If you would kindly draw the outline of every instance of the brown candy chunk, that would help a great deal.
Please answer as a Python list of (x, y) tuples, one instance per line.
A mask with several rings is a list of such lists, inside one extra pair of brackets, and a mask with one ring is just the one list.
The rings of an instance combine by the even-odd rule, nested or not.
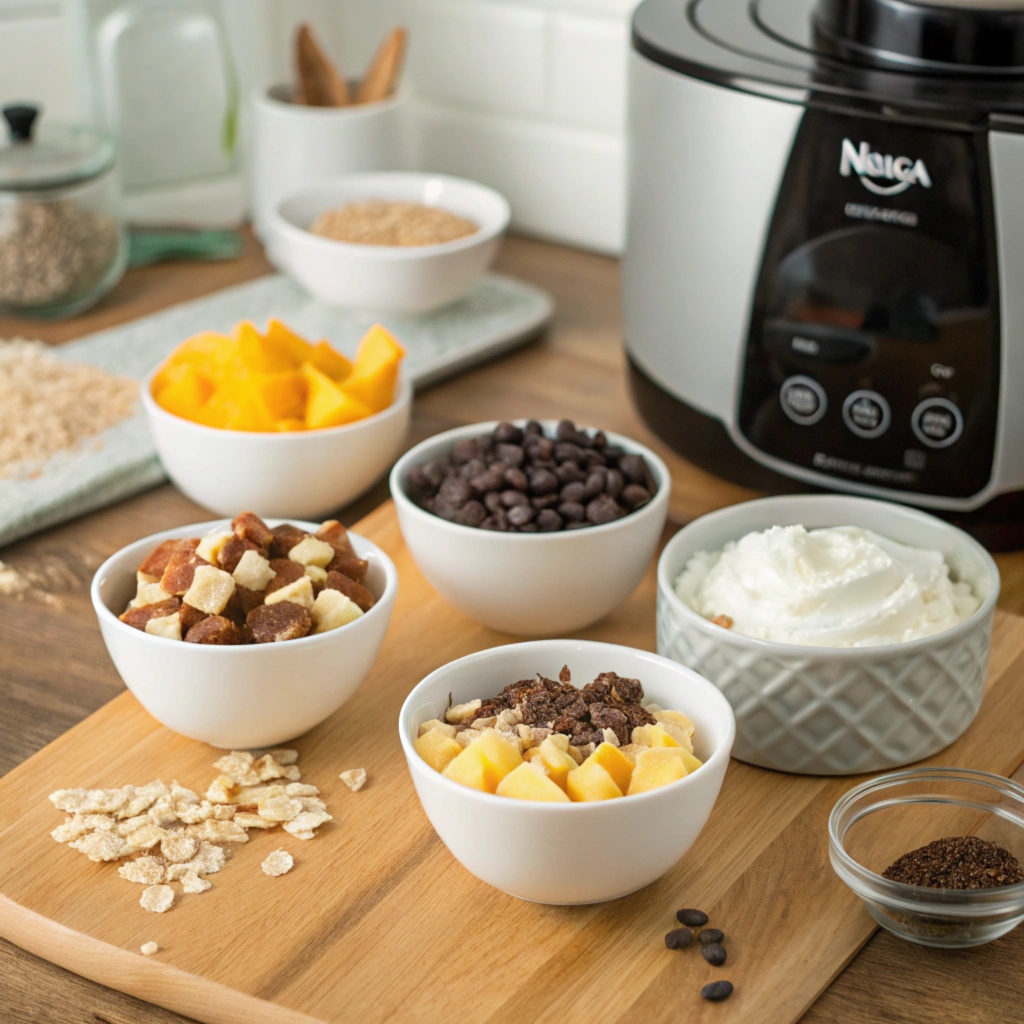
[(332, 571), (327, 573), (327, 578), (324, 584), (324, 589), (332, 589), (337, 590), (349, 597), (363, 612), (369, 611), (375, 603), (375, 599), (370, 591), (363, 585), (336, 571)]
[(119, 616), (121, 621), (134, 628), (145, 631), (146, 625), (150, 619), (171, 615), (178, 611), (181, 604), (177, 597), (160, 602), (136, 608), (129, 608)]
[(196, 568), (209, 563), (195, 553), (199, 543), (198, 539), (179, 540), (172, 552), (160, 581), (161, 587), (168, 593), (179, 597), (183, 596), (192, 584)]
[(184, 638), (186, 642), (211, 645), (237, 645), (243, 642), (242, 632), (236, 624), (224, 616), (214, 615), (205, 618), (191, 627)]
[(270, 555), (274, 558), (286, 558), (290, 550), (303, 540), (306, 535), (305, 531), (291, 524), (285, 523), (274, 527), (271, 531), (274, 539), (270, 545)]
[(243, 624), (246, 620), (249, 612), (263, 603), (265, 594), (237, 584), (229, 602), (228, 609), (237, 608)]
[(254, 643), (280, 642), (305, 637), (312, 629), (312, 621), (308, 612), (300, 606), (288, 601), (281, 601), (271, 605), (263, 605), (250, 612), (247, 618), (247, 625)]
[(181, 627), (183, 637), (188, 631), (193, 626), (207, 617), (207, 613), (201, 611), (186, 603), (182, 602), (180, 609)]
[(264, 599), (273, 592), (300, 579), (305, 573), (303, 565), (286, 558), (276, 559), (270, 559), (270, 567), (277, 573), (262, 593)]
[(343, 551), (335, 547), (336, 552), (335, 556), (326, 568), (328, 572), (338, 572), (346, 576), (358, 583), (363, 583), (369, 565), (368, 561), (360, 559), (352, 551)]
[(166, 569), (172, 553), (179, 543), (178, 539), (171, 539), (163, 542), (154, 549), (138, 568), (139, 572), (152, 576), (161, 577)]
[(250, 541), (264, 551), (268, 549), (274, 539), (274, 535), (264, 521), (251, 512), (242, 512), (232, 522), (232, 530), (237, 538)]
[(354, 555), (354, 551), (348, 536), (347, 529), (338, 520), (327, 520), (322, 523), (315, 535), (318, 539), (326, 541), (337, 549), (350, 552)]
[(249, 550), (261, 551), (260, 547), (251, 541), (238, 538), (234, 536), (225, 542), (218, 556), (219, 567), (228, 573), (233, 573), (245, 552)]

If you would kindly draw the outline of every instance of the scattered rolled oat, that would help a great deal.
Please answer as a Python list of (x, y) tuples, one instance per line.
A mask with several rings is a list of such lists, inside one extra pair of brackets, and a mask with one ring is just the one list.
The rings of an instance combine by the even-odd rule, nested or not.
[(144, 909), (156, 913), (166, 912), (174, 903), (174, 891), (169, 885), (163, 884), (149, 886), (144, 890), (140, 899), (140, 904)]
[(340, 778), (353, 792), (357, 792), (364, 786), (367, 779), (367, 774), (365, 769), (359, 768), (344, 771), (340, 773)]
[[(145, 909), (162, 914), (173, 905), (176, 895), (170, 883), (178, 882), (184, 894), (202, 893), (213, 886), (206, 876), (219, 872), (231, 854), (230, 845), (249, 841), (248, 829), (268, 830), (281, 826), (301, 840), (313, 839), (319, 826), (332, 819), (317, 787), (302, 783), (295, 750), (281, 749), (257, 758), (246, 752), (230, 752), (214, 765), (220, 772), (204, 798), (175, 781), (169, 786), (158, 780), (139, 787), (57, 790), (49, 796), (53, 805), (67, 814), (64, 823), (53, 829), (50, 836), (98, 862), (120, 860), (119, 875), (125, 880), (146, 886), (139, 902)], [(284, 874), (294, 864), (288, 851), (278, 850), (268, 856), (263, 869), (270, 875)]]
[(294, 864), (294, 860), (291, 854), (287, 851), (283, 849), (277, 849), (267, 856), (261, 865), (263, 872), (269, 876), (276, 877), (284, 874), (291, 870)]
[(141, 946), (141, 953), (146, 956), (150, 956), (158, 952), (159, 948), (158, 944), (152, 941), (148, 941)]

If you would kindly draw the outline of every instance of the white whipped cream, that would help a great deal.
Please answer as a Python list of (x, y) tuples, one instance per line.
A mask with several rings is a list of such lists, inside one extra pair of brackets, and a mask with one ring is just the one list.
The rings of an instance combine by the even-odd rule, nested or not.
[(951, 581), (948, 567), (941, 552), (905, 546), (859, 527), (834, 527), (808, 531), (802, 526), (788, 526), (752, 533), (726, 545), (722, 552), (696, 552), (676, 581), (676, 592), (689, 606), (708, 619), (728, 615), (736, 631), (759, 639), (800, 645), (842, 647), (893, 644), (929, 636), (955, 626), (975, 612), (981, 603), (967, 583)]

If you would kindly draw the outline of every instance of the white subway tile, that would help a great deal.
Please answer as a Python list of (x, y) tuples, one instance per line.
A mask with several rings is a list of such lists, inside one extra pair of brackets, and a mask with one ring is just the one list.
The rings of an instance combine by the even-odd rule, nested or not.
[(551, 18), (550, 28), (550, 84), (548, 112), (556, 118), (579, 126), (622, 132), (625, 124), (626, 74), (629, 40), (626, 25), (611, 19), (558, 15)]
[(70, 42), (67, 36), (63, 19), (59, 17), (19, 18), (8, 20), (0, 19), (0, 102), (28, 101), (37, 102), (44, 108), (46, 115), (66, 120), (77, 120), (79, 113), (71, 64)]
[(415, 92), (431, 100), (443, 101), (479, 109), (534, 116), (543, 112), (545, 100), (545, 12), (527, 5), (473, 0), (407, 0), (403, 8), (410, 27), (409, 69)]
[(598, 251), (616, 253), (622, 250), (624, 215), (624, 140), (617, 135), (571, 129), (523, 119), (474, 114), (418, 102), (413, 110), (421, 166), (427, 169), (450, 172), (485, 182), (505, 194), (513, 206), (513, 225), (527, 232)]
[[(537, 6), (551, 10), (564, 11), (611, 16), (620, 19), (624, 22), (628, 21), (634, 10), (641, 0), (514, 0), (523, 6)], [(681, 6), (685, 0), (679, 0)]]

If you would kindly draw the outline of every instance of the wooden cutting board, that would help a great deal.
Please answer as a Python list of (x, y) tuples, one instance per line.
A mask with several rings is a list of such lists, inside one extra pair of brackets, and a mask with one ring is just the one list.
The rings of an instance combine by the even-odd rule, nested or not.
[[(544, 907), (508, 897), (469, 876), (438, 840), (418, 804), (397, 738), (396, 720), (404, 696), (425, 674), (449, 660), (511, 639), (487, 630), (453, 610), (426, 584), (403, 546), (393, 508), (388, 503), (354, 528), (383, 547), (395, 561), (402, 579), (392, 625), (376, 666), (355, 697), (331, 719), (298, 741), (304, 778), (320, 787), (336, 820), (310, 842), (254, 831), (205, 894), (187, 896), (161, 916), (139, 907), (140, 886), (123, 881), (112, 864), (94, 864), (47, 835), (63, 819), (46, 798), (55, 788), (141, 784), (157, 777), (206, 788), (217, 751), (163, 729), (125, 692), (0, 780), (0, 934), (27, 950), (97, 981), (205, 1022), (411, 1021), (566, 1022), (795, 1021), (865, 942), (876, 926), (828, 865), (826, 822), (833, 803), (857, 779), (827, 779), (777, 774), (733, 761), (711, 819), (694, 847), (667, 876), (640, 893), (592, 907)], [(1024, 760), (1024, 618), (997, 616), (987, 694), (973, 727), (932, 763), (969, 766), (1010, 775)], [(662, 940), (679, 906), (701, 906), (726, 933), (730, 960), (724, 968), (710, 968), (696, 950), (668, 951)], [(654, 649), (655, 576), (653, 566), (640, 588), (621, 609), (583, 636)], [(279, 879), (263, 875), (259, 862), (279, 845), (295, 853), (295, 869)], [(724, 1004), (707, 1004), (697, 994), (707, 980), (732, 979), (737, 992)], [(354, 795), (337, 779), (341, 769), (366, 767), (370, 782)], [(148, 959), (138, 951), (150, 939), (162, 948)]]

